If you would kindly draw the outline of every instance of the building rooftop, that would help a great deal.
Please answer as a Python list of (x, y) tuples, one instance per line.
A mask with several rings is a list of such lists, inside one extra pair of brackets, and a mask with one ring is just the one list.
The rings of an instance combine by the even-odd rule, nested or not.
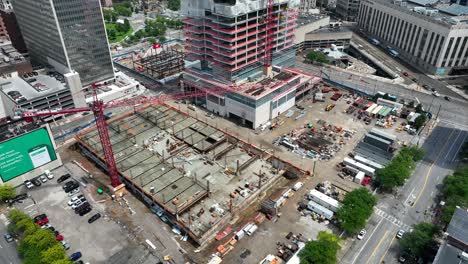
[(439, 8), (439, 10), (450, 15), (459, 16), (467, 16), (468, 14), (468, 6), (464, 6), (457, 4), (453, 4), (451, 5), (446, 5)]
[(447, 233), (452, 237), (459, 241), (461, 241), (466, 244), (468, 244), (468, 211), (467, 209), (457, 208), (451, 220), (447, 229)]
[[(4, 39), (0, 39), (0, 68), (2, 68), (6, 66), (13, 65), (20, 63), (23, 63), (27, 61), (12, 45), (11, 42)], [(4, 72), (2, 71), (0, 70), (0, 72)]]
[(416, 13), (430, 21), (440, 23), (446, 25), (457, 25), (459, 24), (464, 25), (468, 25), (468, 7), (455, 4), (449, 4), (442, 0), (410, 0), (406, 1), (398, 0), (378, 0), (376, 1), (393, 7), (397, 9), (407, 9), (407, 11)]
[(39, 97), (62, 90), (68, 88), (62, 76), (55, 72), (39, 71), (41, 72), (34, 72), (38, 75), (26, 76), (17, 76), (4, 80), (0, 80), (0, 88), (6, 95), (12, 97), (7, 93), (17, 91), (28, 101), (33, 99)]
[(440, 247), (435, 258), (433, 262), (433, 264), (437, 264), (456, 263), (461, 263), (463, 264), (458, 257), (460, 253), (464, 252), (463, 251), (449, 244), (445, 241)]

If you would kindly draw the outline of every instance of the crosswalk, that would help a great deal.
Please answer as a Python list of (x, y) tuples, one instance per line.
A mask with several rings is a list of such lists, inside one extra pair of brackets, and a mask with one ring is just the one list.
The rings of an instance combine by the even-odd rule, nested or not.
[(374, 211), (375, 213), (393, 224), (398, 227), (406, 231), (408, 231), (412, 228), (410, 226), (404, 223), (400, 220), (382, 210), (378, 208), (375, 208)]

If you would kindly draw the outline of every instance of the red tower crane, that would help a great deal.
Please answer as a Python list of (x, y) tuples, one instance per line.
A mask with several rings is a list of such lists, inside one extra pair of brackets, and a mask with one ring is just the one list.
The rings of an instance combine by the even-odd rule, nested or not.
[(275, 20), (273, 15), (274, 9), (274, 0), (268, 0), (267, 3), (266, 24), (266, 38), (265, 53), (264, 66), (269, 68), (272, 64), (272, 60), (273, 36), (274, 22)]
[[(199, 90), (187, 92), (181, 92), (169, 94), (165, 94), (156, 96), (143, 96), (104, 103), (103, 101), (98, 99), (97, 94), (97, 88), (102, 85), (94, 84), (91, 87), (93, 94), (93, 102), (87, 107), (59, 110), (35, 110), (17, 109), (15, 119), (23, 118), (25, 121), (32, 122), (35, 118), (59, 115), (70, 114), (85, 112), (93, 112), (95, 118), (97, 130), (100, 138), (106, 164), (111, 181), (111, 185), (114, 187), (120, 186), (121, 182), (118, 176), (118, 172), (114, 156), (104, 113), (104, 109), (109, 109), (121, 107), (132, 106), (147, 104), (161, 104), (169, 100), (180, 100), (189, 98), (205, 96), (208, 91)], [(219, 95), (229, 92), (229, 89), (215, 88), (209, 91), (209, 93)]]

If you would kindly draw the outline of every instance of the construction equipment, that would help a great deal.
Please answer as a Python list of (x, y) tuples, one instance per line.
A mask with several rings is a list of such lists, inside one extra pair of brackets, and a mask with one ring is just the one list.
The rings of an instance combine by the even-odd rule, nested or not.
[(100, 139), (108, 172), (111, 179), (111, 185), (114, 187), (120, 186), (121, 182), (119, 178), (116, 164), (109, 136), (104, 110), (121, 107), (135, 106), (149, 104), (158, 105), (170, 100), (180, 100), (197, 97), (205, 96), (209, 93), (210, 94), (220, 95), (236, 89), (235, 88), (229, 89), (217, 88), (208, 90), (198, 90), (187, 92), (181, 92), (169, 94), (163, 94), (155, 96), (141, 96), (133, 98), (113, 101), (105, 103), (101, 100), (98, 100), (97, 91), (101, 84), (92, 84), (90, 88), (93, 94), (93, 100), (88, 107), (58, 110), (50, 109), (46, 110), (22, 109), (19, 108), (15, 110), (15, 115), (14, 119), (23, 119), (28, 122), (33, 122), (35, 119), (43, 117), (72, 114), (87, 112), (93, 112), (95, 119), (97, 129)]
[(275, 20), (273, 15), (274, 9), (274, 0), (268, 0), (267, 4), (266, 25), (266, 29), (267, 35), (266, 33), (265, 50), (264, 67), (270, 67), (272, 64), (272, 60), (273, 34), (274, 22)]

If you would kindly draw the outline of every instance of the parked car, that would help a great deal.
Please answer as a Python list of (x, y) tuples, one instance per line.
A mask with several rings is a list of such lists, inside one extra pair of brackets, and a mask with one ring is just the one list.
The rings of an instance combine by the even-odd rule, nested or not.
[(63, 182), (71, 177), (71, 176), (70, 174), (66, 174), (61, 176), (57, 179), (57, 183), (59, 183)]
[(79, 184), (76, 182), (72, 182), (74, 183), (68, 184), (69, 185), (65, 186), (64, 191), (67, 193), (69, 193), (74, 190), (78, 188), (79, 188)]
[(43, 183), (47, 182), (48, 180), (46, 176), (43, 175), (39, 177), (40, 181)]
[(5, 240), (9, 243), (13, 241), (13, 238), (11, 234), (7, 233), (5, 233), (4, 236)]
[(75, 213), (77, 213), (77, 214), (82, 210), (87, 207), (90, 207), (90, 204), (87, 202), (84, 203), (77, 208), (75, 208)]
[(52, 232), (55, 232), (55, 228), (53, 226), (49, 226), (51, 227), (46, 228)]
[(368, 232), (364, 229), (362, 229), (357, 236), (357, 237), (358, 240), (362, 240), (366, 234)]
[(58, 235), (55, 237), (57, 241), (63, 241), (64, 238), (63, 235), (59, 235), (61, 234)]
[(86, 200), (86, 199), (81, 193), (80, 195), (73, 197), (68, 201), (68, 205), (71, 206), (77, 202), (79, 200), (87, 201)]
[(432, 95), (436, 96), (434, 97), (438, 97), (441, 95), (436, 91), (432, 92)]
[(53, 226), (49, 224), (46, 224), (42, 226), (41, 225), (41, 229), (47, 229)]
[(78, 193), (80, 190), (79, 188), (76, 188), (72, 190), (68, 193), (68, 197), (69, 195), (70, 197)]
[(418, 80), (419, 79), (415, 78), (410, 79), (414, 82), (418, 82)]
[(36, 222), (39, 226), (42, 226), (49, 223), (49, 222), (48, 218), (44, 218), (39, 220)]
[(423, 84), (422, 87), (427, 90), (428, 88), (429, 90), (429, 86), (427, 84)]
[(70, 249), (70, 245), (65, 241), (60, 241), (61, 244), (65, 250), (66, 250)]
[(81, 200), (77, 200), (72, 206), (72, 209), (78, 208), (80, 206), (85, 202)]
[(407, 77), (409, 76), (408, 72), (403, 72), (402, 74)]
[(45, 176), (49, 179), (53, 179), (54, 177), (54, 176), (49, 170), (45, 170), (44, 173)]
[(404, 236), (405, 232), (404, 230), (399, 230), (396, 235), (396, 238), (400, 239), (401, 238)]
[(450, 97), (446, 96), (444, 96), (444, 99), (448, 101), (451, 101)]
[(36, 186), (38, 187), (42, 185), (41, 181), (37, 178), (33, 179), (32, 178), (32, 183)]
[(30, 180), (26, 180), (25, 182), (24, 180), (24, 183), (27, 189), (32, 189), (34, 186)]
[(36, 215), (33, 219), (34, 222), (36, 222), (42, 219), (47, 218), (47, 215), (45, 214), (39, 214), (41, 215)]
[(167, 217), (163, 215), (162, 217), (161, 215), (161, 219), (163, 222), (167, 222), (168, 221)]
[(96, 214), (92, 216), (92, 217), (88, 219), (88, 223), (90, 224), (97, 220), (101, 217), (100, 213), (96, 213)]
[(79, 213), (80, 216), (83, 216), (90, 212), (92, 210), (91, 207), (87, 207), (85, 208), (81, 211)]
[(75, 261), (82, 257), (82, 256), (81, 252), (77, 251), (79, 252), (76, 252), (70, 255), (69, 259), (72, 261)]

